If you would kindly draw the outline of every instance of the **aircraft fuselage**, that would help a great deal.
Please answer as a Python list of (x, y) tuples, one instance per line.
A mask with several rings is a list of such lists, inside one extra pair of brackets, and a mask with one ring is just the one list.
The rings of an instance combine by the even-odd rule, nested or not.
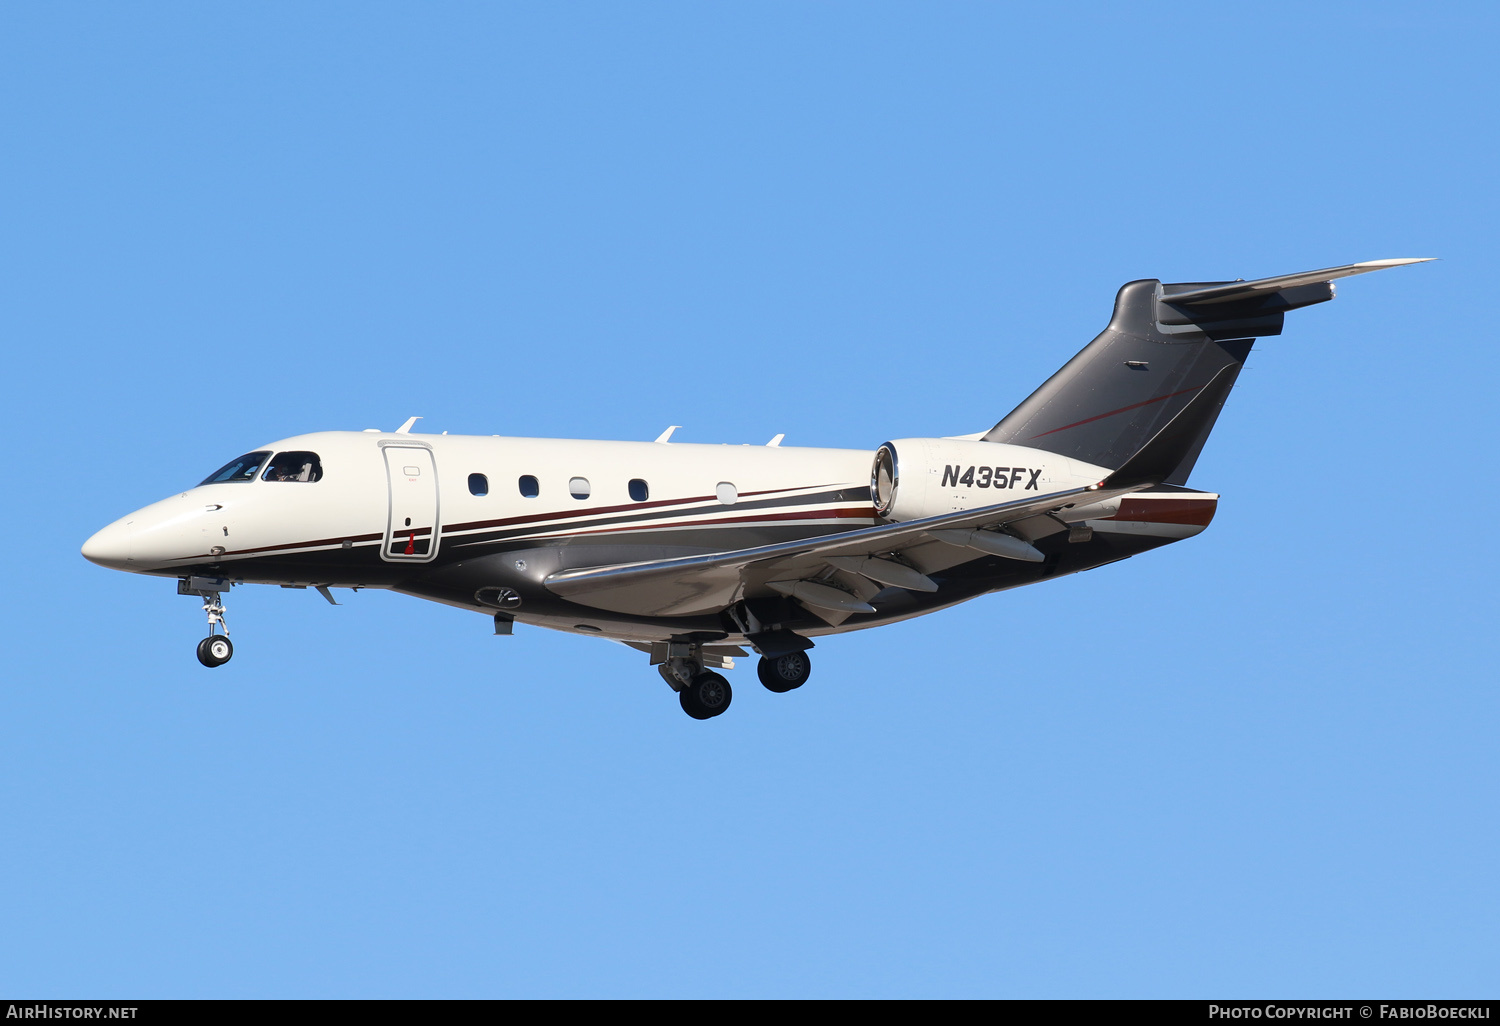
[[(564, 599), (548, 590), (545, 580), (559, 571), (736, 550), (881, 524), (871, 494), (872, 451), (797, 447), (514, 438), (365, 431), (305, 434), (260, 446), (232, 479), (203, 484), (124, 516), (89, 539), (82, 551), (100, 565), (149, 575), (300, 587), (385, 588), (538, 626), (638, 643), (662, 642), (684, 634), (718, 635), (724, 645), (744, 643), (744, 625), (718, 611), (647, 616)], [(1035, 564), (934, 544), (920, 568), (940, 583), (931, 594), (887, 587), (865, 595), (876, 612), (829, 618), (793, 605), (779, 622), (808, 636), (875, 626), (939, 609), (981, 594), (1101, 565), (1200, 532), (1212, 516), (1216, 495), (1182, 491), (1134, 497), (1135, 510), (1105, 507), (1071, 518), (1088, 530), (1058, 530), (1032, 542), (1047, 558)], [(970, 508), (1098, 479), (1109, 471), (1037, 449), (983, 442), (983, 465), (957, 458), (931, 470), (929, 511)]]

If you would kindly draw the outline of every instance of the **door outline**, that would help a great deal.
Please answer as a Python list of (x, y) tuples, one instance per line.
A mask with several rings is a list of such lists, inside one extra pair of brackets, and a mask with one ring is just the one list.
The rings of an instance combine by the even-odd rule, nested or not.
[[(403, 441), (399, 442), (380, 442), (387, 475), (387, 523), (380, 549), (381, 557), (384, 561), (396, 563), (427, 563), (436, 558), (440, 542), (441, 526), (440, 491), (436, 468), (435, 453), (429, 444)], [(401, 487), (406, 488), (409, 479), (398, 473), (403, 457), (402, 450), (411, 453), (422, 453), (425, 457), (417, 466), (430, 468), (430, 488), (433, 520), (428, 552), (409, 555), (392, 553), (392, 547), (401, 532), (396, 525), (398, 477), (402, 478)], [(404, 496), (409, 499), (413, 492), (407, 491)]]

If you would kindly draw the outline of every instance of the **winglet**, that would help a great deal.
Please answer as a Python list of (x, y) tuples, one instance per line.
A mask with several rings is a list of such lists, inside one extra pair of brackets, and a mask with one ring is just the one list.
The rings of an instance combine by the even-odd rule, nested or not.
[(777, 433), (771, 440), (766, 443), (766, 447), (779, 447), (781, 444), (785, 437), (785, 433)]
[(681, 427), (680, 425), (671, 425), (663, 433), (654, 440), (657, 443), (668, 444), (673, 433)]
[(403, 423), (394, 433), (399, 434), (409, 434), (416, 421), (424, 418), (417, 416), (413, 416)]

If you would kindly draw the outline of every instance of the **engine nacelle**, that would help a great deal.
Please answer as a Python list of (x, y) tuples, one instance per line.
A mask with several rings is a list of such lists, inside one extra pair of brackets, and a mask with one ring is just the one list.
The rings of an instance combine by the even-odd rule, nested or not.
[[(1111, 471), (1043, 450), (1001, 443), (945, 438), (909, 438), (885, 443), (877, 450), (872, 471), (872, 495), (878, 515), (891, 521), (908, 521), (950, 512), (971, 509), (1097, 483)], [(1060, 519), (1068, 521), (1111, 515), (1113, 511), (1104, 512), (1102, 504), (1092, 504), (1084, 517), (1069, 509)]]

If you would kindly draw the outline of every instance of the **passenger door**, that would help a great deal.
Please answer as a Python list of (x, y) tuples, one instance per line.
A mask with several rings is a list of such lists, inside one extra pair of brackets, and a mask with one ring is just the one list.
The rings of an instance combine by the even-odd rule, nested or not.
[(389, 516), (382, 547), (382, 556), (386, 561), (405, 562), (428, 562), (436, 557), (439, 530), (439, 501), (434, 459), (431, 450), (425, 447), (392, 445), (383, 447), (389, 486)]

